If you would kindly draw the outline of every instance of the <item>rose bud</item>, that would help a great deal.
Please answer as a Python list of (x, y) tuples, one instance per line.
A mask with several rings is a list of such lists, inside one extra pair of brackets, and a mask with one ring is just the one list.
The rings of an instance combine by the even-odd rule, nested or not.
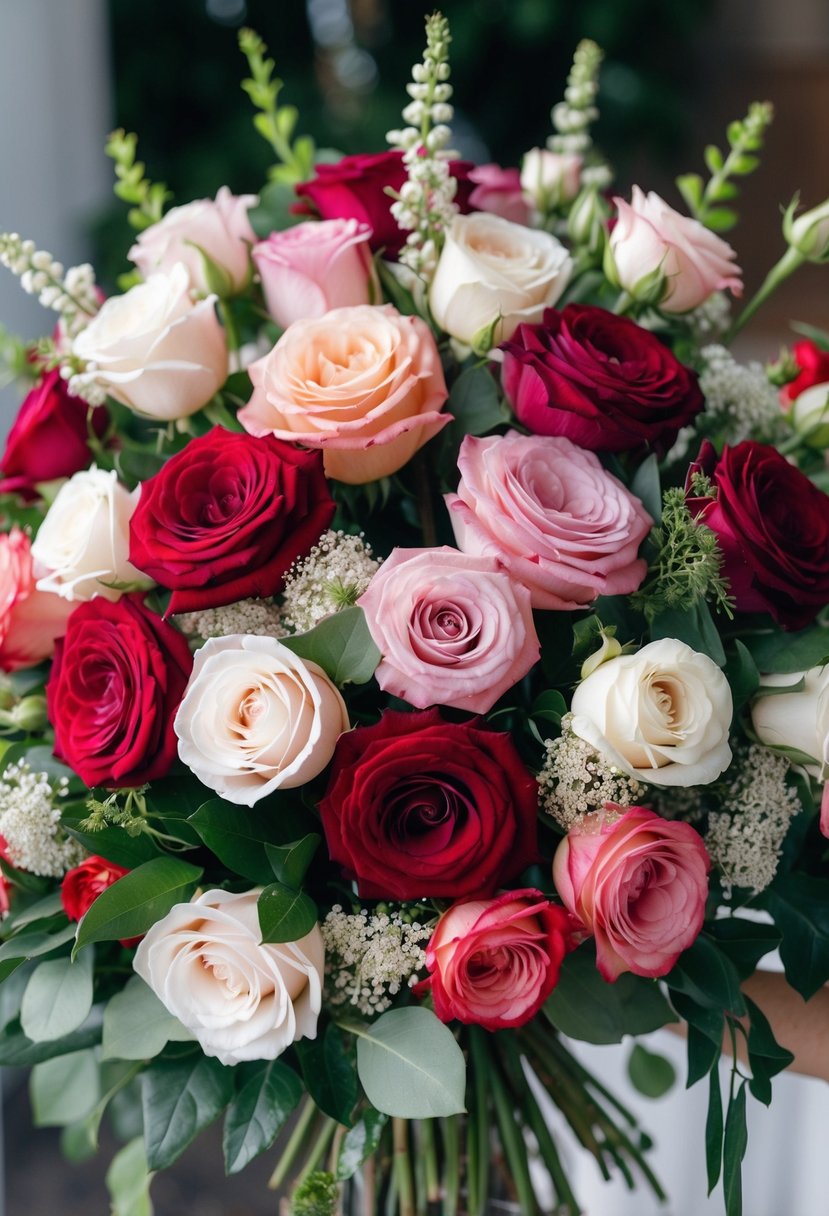
[(814, 342), (805, 339), (795, 342), (790, 353), (797, 373), (795, 378), (786, 383), (781, 390), (781, 398), (785, 403), (790, 403), (807, 390), (816, 385), (829, 384), (829, 351), (821, 349)]
[[(61, 884), (60, 895), (62, 906), (69, 920), (80, 921), (98, 897), (107, 889), (130, 871), (97, 855), (92, 855), (84, 860), (80, 865), (66, 872)], [(127, 939), (119, 939), (122, 946), (133, 948), (141, 940), (140, 936)]]
[(794, 204), (785, 213), (783, 228), (785, 238), (790, 246), (806, 260), (818, 263), (826, 261), (829, 256), (829, 198), (820, 205), (794, 218)]
[(560, 208), (563, 203), (573, 200), (579, 192), (582, 163), (582, 158), (576, 155), (556, 153), (546, 149), (533, 148), (524, 155), (520, 176), (520, 183), (524, 193), (542, 215)]
[(519, 171), (512, 168), (503, 168), (497, 164), (491, 163), (476, 166), (469, 170), (469, 181), (475, 185), (468, 201), (472, 209), (499, 216), (511, 222), (526, 225), (530, 223), (530, 209), (524, 196)]

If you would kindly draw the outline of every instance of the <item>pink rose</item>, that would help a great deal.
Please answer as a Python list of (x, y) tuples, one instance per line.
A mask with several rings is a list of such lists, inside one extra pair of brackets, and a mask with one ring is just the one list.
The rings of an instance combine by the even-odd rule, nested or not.
[(0, 534), (0, 669), (7, 671), (34, 665), (52, 655), (56, 638), (64, 634), (68, 617), (76, 606), (52, 592), (37, 590), (29, 538), (17, 527), (7, 534)]
[(400, 315), (391, 305), (380, 307), (366, 305), (332, 310), (321, 317), (293, 323), (271, 352), (248, 368), (255, 391), (237, 417), (253, 436), (269, 435), (323, 450), (326, 476), (351, 484), (360, 484), (389, 475), (405, 465), (415, 452), (452, 420), (449, 414), (440, 412), (448, 396), (437, 346), (428, 325), (417, 317)]
[(533, 1017), (557, 984), (562, 961), (571, 943), (570, 922), (565, 910), (553, 904), (537, 889), (508, 891), (497, 898), (456, 903), (441, 916), (426, 951), (426, 963), (431, 977), (421, 987), (430, 985), (436, 1014), (444, 1023), (454, 1020), (495, 1030), (523, 1025)]
[[(221, 187), (214, 201), (203, 199), (173, 208), (157, 223), (144, 230), (129, 251), (128, 256), (146, 278), (158, 271), (169, 272), (177, 262), (185, 265), (193, 288), (203, 294), (213, 291), (223, 295), (236, 294), (246, 286), (250, 271), (250, 246), (257, 240), (247, 216), (248, 210), (258, 201), (255, 195), (234, 196), (227, 187)], [(209, 283), (203, 253), (227, 278), (226, 289), (219, 291), (219, 285), (212, 279)]]
[(468, 180), (475, 185), (469, 197), (469, 204), (473, 209), (497, 215), (511, 222), (527, 225), (530, 220), (530, 208), (523, 194), (519, 170), (515, 168), (504, 168), (494, 163), (476, 166), (468, 172)]
[(468, 556), (446, 546), (435, 549), (394, 549), (358, 602), (365, 612), (370, 632), (383, 656), (375, 674), (382, 689), (422, 709), (436, 703), (485, 714), (499, 697), (527, 674), (539, 657), (539, 645), (532, 617), (529, 590), (513, 580), (494, 558)]
[[(728, 244), (698, 222), (675, 211), (654, 192), (645, 195), (638, 186), (634, 186), (630, 205), (620, 198), (613, 199), (618, 211), (618, 219), (609, 238), (610, 250), (619, 285), (634, 297), (647, 296), (652, 299), (655, 290), (659, 307), (665, 312), (682, 313), (699, 306), (714, 292), (728, 288), (737, 296), (742, 292), (741, 270), (734, 263), (736, 254)], [(658, 288), (660, 274), (665, 279), (660, 294)]]
[(562, 610), (586, 607), (599, 595), (627, 594), (637, 589), (646, 573), (646, 563), (636, 555), (653, 522), (638, 499), (602, 467), (598, 457), (561, 436), (523, 436), (512, 430), (504, 436), (464, 437), (458, 460), (461, 478), (457, 493), (445, 496), (459, 549), (467, 553), (497, 558), (513, 578), (530, 588), (533, 608)]
[(595, 937), (598, 969), (609, 983), (626, 971), (651, 978), (665, 975), (672, 969), (680, 954), (692, 944), (702, 928), (711, 862), (700, 835), (687, 823), (665, 820), (649, 809), (634, 807), (621, 814), (613, 804), (606, 804), (604, 811), (587, 817), (560, 842), (553, 863), (553, 881), (565, 905)]
[(271, 235), (253, 248), (253, 259), (260, 276), (269, 313), (279, 326), (286, 328), (295, 321), (319, 317), (331, 309), (371, 303), (374, 277), (369, 242), (372, 231), (370, 226), (352, 218), (303, 223)]

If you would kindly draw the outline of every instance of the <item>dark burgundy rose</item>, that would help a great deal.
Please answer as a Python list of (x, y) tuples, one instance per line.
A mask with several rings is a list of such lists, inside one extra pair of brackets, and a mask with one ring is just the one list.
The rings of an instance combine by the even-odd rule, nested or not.
[(566, 437), (585, 449), (612, 452), (628, 450), (647, 445), (664, 452), (674, 441), (679, 431), (703, 409), (704, 401), (695, 372), (684, 366), (656, 336), (631, 320), (594, 306), (571, 304), (561, 310), (546, 310), (541, 324), (521, 324), (511, 340), (503, 344), (502, 386), (517, 417), (534, 434)]
[(171, 458), (156, 475), (143, 484), (139, 502), (130, 522), (130, 561), (164, 587), (173, 589), (169, 610), (173, 614), (220, 606), (247, 598), (271, 596), (281, 589), (285, 574), (295, 559), (306, 554), (331, 522), (335, 508), (323, 470), (322, 451), (305, 451), (272, 436), (257, 437), (216, 427)]
[(55, 755), (69, 765), (88, 786), (134, 787), (166, 775), (178, 752), (173, 722), (193, 665), (186, 638), (145, 606), (140, 595), (124, 595), (116, 603), (99, 596), (78, 606), (69, 618), (64, 638), (58, 640), (50, 678), (46, 687), (48, 714), (55, 733)]
[(360, 897), (407, 900), (425, 897), (453, 898), (489, 895), (538, 859), (536, 834), (537, 784), (525, 767), (509, 735), (485, 729), (478, 719), (459, 724), (446, 722), (435, 708), (417, 713), (386, 711), (378, 723), (343, 734), (337, 743), (329, 786), (320, 808), (330, 857), (356, 878)]
[(782, 388), (781, 395), (785, 402), (791, 403), (802, 393), (812, 386), (829, 382), (829, 351), (822, 350), (812, 341), (805, 339), (793, 344), (792, 353), (795, 362), (799, 369), (797, 377)]
[[(93, 457), (88, 442), (87, 416), (89, 407), (85, 401), (69, 393), (57, 369), (45, 373), (36, 386), (27, 395), (10, 430), (0, 464), (3, 475), (0, 485), (0, 493), (17, 492), (28, 498), (37, 497), (36, 484), (70, 476), (89, 465)], [(106, 430), (108, 415), (105, 408), (99, 407), (93, 411), (92, 422), (94, 433), (100, 438)]]
[[(829, 498), (772, 446), (747, 440), (731, 448), (725, 447), (720, 458), (707, 440), (689, 474), (689, 506), (716, 534), (724, 559), (724, 570), (739, 611), (768, 613), (787, 630), (805, 627), (829, 601)], [(710, 477), (715, 494), (704, 498), (690, 496), (690, 477), (697, 471)]]

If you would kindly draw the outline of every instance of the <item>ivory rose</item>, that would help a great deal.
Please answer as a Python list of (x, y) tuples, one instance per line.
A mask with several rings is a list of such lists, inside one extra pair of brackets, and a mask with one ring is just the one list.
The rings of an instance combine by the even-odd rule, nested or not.
[(251, 806), (277, 789), (300, 786), (316, 777), (330, 762), (338, 736), (349, 729), (347, 712), (340, 693), (318, 665), (301, 659), (275, 639), (266, 636), (234, 635), (210, 639), (196, 652), (191, 679), (174, 722), (180, 759), (203, 783), (233, 803)]
[(630, 204), (619, 198), (613, 199), (619, 216), (609, 238), (609, 252), (619, 285), (637, 299), (645, 295), (666, 312), (682, 313), (699, 306), (715, 292), (729, 288), (736, 296), (742, 293), (741, 270), (734, 264), (735, 252), (727, 243), (697, 221), (678, 213), (654, 192), (645, 193), (634, 185)]
[(226, 1066), (245, 1060), (274, 1060), (299, 1038), (315, 1038), (321, 1005), (324, 945), (318, 925), (297, 942), (263, 943), (257, 912), (258, 889), (240, 893), (209, 889), (187, 904), (176, 904), (167, 915), (152, 926), (137, 949), (132, 966), (168, 1009), (194, 1036), (207, 1056), (217, 1057)]
[(153, 581), (129, 562), (129, 523), (138, 501), (139, 490), (131, 492), (119, 483), (115, 472), (94, 467), (77, 473), (61, 487), (38, 532), (32, 547), (32, 556), (47, 572), (38, 581), (38, 589), (54, 592), (70, 601), (88, 600), (97, 594), (116, 601), (123, 591), (116, 583), (150, 587)]
[(513, 580), (494, 558), (468, 556), (446, 546), (428, 549), (394, 549), (357, 603), (363, 608), (372, 637), (383, 655), (375, 674), (381, 688), (419, 708), (440, 704), (485, 714), (501, 695), (526, 675), (539, 658), (539, 645), (532, 617), (529, 590)]
[(511, 890), (494, 899), (464, 901), (451, 906), (440, 918), (426, 950), (426, 962), (436, 1015), (445, 1023), (454, 1020), (495, 1030), (523, 1025), (533, 1017), (555, 987), (570, 938), (569, 918), (565, 910), (551, 903), (538, 889)]
[(573, 731), (610, 762), (641, 781), (659, 786), (686, 786), (710, 784), (729, 766), (732, 755), (728, 740), (733, 707), (729, 683), (714, 660), (672, 637), (650, 642), (637, 652), (606, 660), (576, 687), (571, 703)]
[(760, 686), (779, 688), (798, 685), (803, 679), (804, 687), (799, 691), (757, 697), (751, 704), (751, 717), (754, 730), (760, 740), (770, 747), (792, 749), (811, 759), (813, 763), (803, 765), (812, 776), (825, 782), (821, 811), (820, 825), (823, 836), (829, 836), (829, 665), (812, 668), (804, 672), (781, 675), (764, 675)]
[(188, 268), (177, 262), (168, 273), (154, 273), (124, 294), (106, 300), (97, 314), (73, 341), (73, 354), (88, 365), (80, 378), (81, 384), (94, 385), (137, 413), (163, 422), (190, 416), (205, 405), (224, 383), (229, 368), (226, 338), (215, 312), (213, 295), (196, 303), (191, 300)]
[[(202, 294), (217, 291), (216, 276), (226, 278), (221, 295), (236, 294), (244, 288), (250, 276), (250, 246), (257, 240), (248, 218), (248, 210), (258, 202), (255, 195), (234, 196), (225, 185), (218, 192), (215, 200), (201, 199), (170, 209), (161, 220), (142, 231), (127, 255), (146, 279), (156, 271), (170, 272), (177, 262), (186, 266), (191, 288)], [(214, 270), (207, 267), (204, 254), (213, 265)]]
[(573, 154), (563, 154), (536, 147), (528, 151), (523, 159), (520, 177), (521, 186), (525, 194), (542, 213), (559, 208), (562, 203), (572, 201), (579, 192), (581, 175), (582, 158)]
[(654, 978), (670, 972), (680, 954), (692, 944), (702, 928), (711, 862), (701, 837), (688, 823), (666, 820), (647, 808), (633, 807), (619, 815), (619, 808), (607, 803), (604, 811), (589, 815), (562, 840), (553, 859), (553, 880), (566, 907), (595, 938), (598, 970), (609, 983), (626, 972)]
[(52, 591), (37, 590), (29, 537), (16, 526), (8, 533), (0, 534), (0, 670), (9, 671), (36, 664), (53, 654), (56, 638), (64, 633), (73, 606)]
[(377, 307), (366, 305), (332, 310), (321, 317), (293, 323), (268, 355), (249, 366), (254, 393), (237, 417), (250, 433), (257, 436), (269, 434), (323, 451), (325, 472), (329, 477), (352, 484), (360, 484), (389, 475), (405, 465), (415, 452), (452, 420), (449, 414), (440, 412), (448, 396), (437, 345), (426, 323), (414, 316), (403, 316), (391, 306)]
[(445, 496), (458, 547), (466, 553), (496, 558), (515, 580), (529, 587), (533, 607), (558, 610), (586, 607), (598, 596), (632, 593), (643, 580), (647, 564), (637, 557), (638, 548), (653, 523), (641, 503), (618, 480), (604, 470), (596, 456), (560, 436), (523, 436), (513, 431), (504, 436), (464, 437), (458, 460), (461, 478), (457, 493)]
[(269, 314), (280, 327), (286, 328), (296, 321), (322, 316), (331, 309), (370, 304), (379, 294), (369, 244), (372, 231), (369, 225), (352, 218), (303, 223), (273, 234), (253, 247), (253, 260), (260, 277)]
[(469, 345), (494, 326), (490, 345), (508, 340), (521, 322), (540, 321), (545, 308), (553, 305), (565, 289), (572, 270), (572, 261), (563, 245), (551, 234), (516, 224), (495, 215), (478, 213), (467, 216), (456, 216), (447, 235), (430, 289), (429, 304), (436, 323), (454, 338)]

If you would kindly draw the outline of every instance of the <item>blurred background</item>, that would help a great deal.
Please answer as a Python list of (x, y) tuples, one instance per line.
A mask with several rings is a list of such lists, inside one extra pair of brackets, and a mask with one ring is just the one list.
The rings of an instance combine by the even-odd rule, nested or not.
[[(222, 183), (238, 192), (258, 190), (270, 153), (253, 129), (249, 104), (239, 85), (245, 66), (236, 44), (238, 26), (249, 23), (265, 38), (286, 86), (282, 97), (300, 108), (300, 130), (344, 152), (381, 150), (386, 129), (397, 124), (411, 65), (421, 57), (423, 19), (433, 0), (48, 0), (0, 0), (0, 230), (19, 231), (68, 265), (91, 259), (106, 290), (113, 289), (131, 239), (123, 205), (114, 198), (104, 138), (116, 125), (139, 132), (139, 153), (152, 179), (167, 182), (178, 203), (213, 194)], [(635, 181), (683, 207), (672, 181), (678, 172), (701, 169), (704, 144), (723, 141), (725, 124), (757, 100), (772, 99), (777, 113), (759, 171), (743, 183), (741, 224), (727, 237), (738, 251), (749, 296), (783, 250), (779, 215), (798, 187), (806, 207), (829, 197), (829, 5), (823, 0), (513, 0), (443, 0), (451, 22), (456, 144), (468, 159), (512, 165), (550, 133), (549, 109), (560, 98), (573, 49), (581, 36), (594, 37), (606, 50), (596, 140), (611, 152), (623, 196)], [(772, 1114), (754, 1109), (745, 1216), (813, 1216), (826, 1208), (822, 1133), (829, 1120), (829, 1091), (818, 1083), (781, 1077)], [(109, 1210), (103, 1181), (108, 1143), (99, 1162), (62, 1166), (56, 1131), (31, 1131), (24, 1084), (7, 1085), (5, 1178), (6, 1216), (96, 1216)], [(595, 1183), (588, 1164), (574, 1166), (590, 1216), (700, 1216), (721, 1212), (721, 1199), (706, 1203), (702, 1186), (704, 1094), (682, 1094), (680, 1080), (672, 1097), (640, 1105), (645, 1125), (658, 1132), (657, 1170), (674, 1198), (668, 1209)], [(270, 1166), (260, 1162), (228, 1184), (222, 1178), (217, 1134), (154, 1184), (157, 1216), (258, 1216), (276, 1211), (274, 1197), (264, 1189)], [(789, 318), (829, 327), (829, 274), (809, 266), (790, 279), (743, 337), (743, 354), (766, 360), (790, 337)], [(53, 320), (0, 268), (0, 325), (29, 338), (49, 330)], [(625, 1048), (591, 1051), (590, 1066), (625, 1088)], [(0, 434), (6, 431), (19, 402), (13, 385), (0, 395)], [(683, 1047), (664, 1032), (655, 1043), (682, 1068)]]

